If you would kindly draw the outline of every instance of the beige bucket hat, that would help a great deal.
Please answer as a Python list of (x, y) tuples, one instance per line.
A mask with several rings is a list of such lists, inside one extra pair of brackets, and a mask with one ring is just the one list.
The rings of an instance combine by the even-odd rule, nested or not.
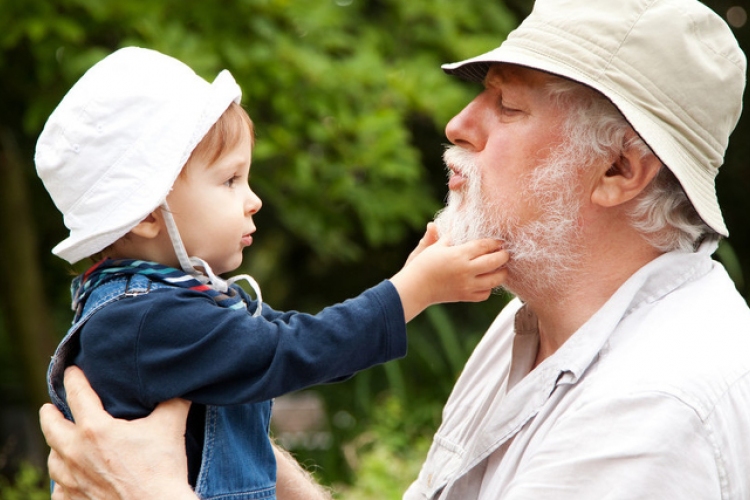
[(70, 90), (50, 116), (37, 142), (35, 158), (37, 172), (62, 215), (71, 235), (53, 249), (53, 253), (72, 263), (99, 252), (119, 239), (164, 202), (182, 168), (195, 147), (232, 102), (240, 103), (241, 91), (230, 73), (222, 70), (211, 84), (197, 75), (186, 65), (174, 58), (149, 49), (129, 47), (114, 52), (89, 69)]
[(728, 234), (716, 196), (714, 181), (724, 157), (729, 137), (740, 116), (746, 76), (746, 59), (729, 27), (718, 15), (696, 0), (537, 0), (530, 15), (498, 48), (474, 58), (442, 66), (446, 72), (468, 80), (482, 81), (491, 63), (512, 63), (544, 71), (580, 82), (599, 91), (611, 100), (637, 132), (678, 179), (702, 219), (722, 236)]

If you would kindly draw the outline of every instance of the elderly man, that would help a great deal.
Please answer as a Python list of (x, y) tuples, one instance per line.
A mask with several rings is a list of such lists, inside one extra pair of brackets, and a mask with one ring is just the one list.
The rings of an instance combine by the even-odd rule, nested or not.
[[(447, 125), (450, 201), (435, 221), (456, 242), (482, 237), (501, 238), (511, 255), (506, 287), (518, 297), (502, 311), (472, 355), (444, 409), (443, 421), (418, 478), (405, 494), (406, 499), (451, 499), (750, 498), (750, 312), (721, 265), (709, 258), (726, 230), (713, 186), (731, 132), (738, 120), (745, 80), (745, 58), (726, 24), (697, 0), (538, 0), (531, 15), (496, 50), (443, 68), (450, 74), (484, 83), (484, 90)], [(42, 424), (52, 447), (50, 471), (72, 498), (87, 498), (86, 492), (113, 498), (164, 498), (157, 493), (184, 488), (178, 465), (157, 462), (154, 453), (179, 454), (179, 424), (166, 425), (167, 409), (146, 420), (127, 423), (112, 420), (96, 409), (82, 408), (78, 426), (63, 421), (52, 407), (42, 408)], [(281, 457), (279, 482), (310, 487), (287, 458)], [(93, 397), (77, 372), (70, 385), (84, 396), (78, 406), (91, 406)], [(153, 455), (128, 443), (145, 432)]]

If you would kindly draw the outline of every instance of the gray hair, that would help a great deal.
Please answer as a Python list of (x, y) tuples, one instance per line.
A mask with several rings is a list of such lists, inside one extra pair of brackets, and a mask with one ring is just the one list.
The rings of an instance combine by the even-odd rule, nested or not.
[[(569, 112), (564, 125), (570, 148), (586, 163), (606, 155), (618, 154), (633, 147), (642, 157), (655, 154), (640, 136), (634, 133), (630, 140), (625, 139), (633, 129), (616, 107), (601, 93), (576, 82), (551, 76), (547, 89), (554, 102)], [(674, 174), (662, 163), (659, 173), (637, 197), (629, 215), (632, 226), (655, 248), (665, 252), (674, 250), (693, 251), (698, 243), (706, 237), (718, 237), (717, 233), (701, 219)]]

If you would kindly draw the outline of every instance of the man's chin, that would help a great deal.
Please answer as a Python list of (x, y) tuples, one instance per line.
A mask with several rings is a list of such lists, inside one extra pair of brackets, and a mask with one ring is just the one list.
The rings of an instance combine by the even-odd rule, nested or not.
[(473, 221), (459, 213), (454, 207), (448, 206), (436, 215), (434, 221), (440, 237), (447, 237), (452, 245), (459, 245), (473, 240), (485, 238), (474, 229)]

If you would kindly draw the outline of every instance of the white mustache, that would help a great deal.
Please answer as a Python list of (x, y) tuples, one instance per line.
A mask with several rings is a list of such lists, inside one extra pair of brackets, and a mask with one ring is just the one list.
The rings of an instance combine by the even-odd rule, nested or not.
[(478, 169), (476, 162), (476, 153), (459, 146), (453, 145), (447, 147), (443, 154), (443, 160), (447, 167), (450, 175), (450, 170), (456, 170), (466, 177), (472, 176), (476, 174)]

